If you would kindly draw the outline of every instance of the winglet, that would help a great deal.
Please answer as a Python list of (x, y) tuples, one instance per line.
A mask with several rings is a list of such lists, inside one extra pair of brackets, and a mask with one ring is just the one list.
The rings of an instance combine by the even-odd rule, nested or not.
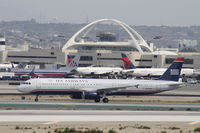
[(14, 64), (12, 62), (11, 66), (12, 64), (12, 68), (14, 68)]

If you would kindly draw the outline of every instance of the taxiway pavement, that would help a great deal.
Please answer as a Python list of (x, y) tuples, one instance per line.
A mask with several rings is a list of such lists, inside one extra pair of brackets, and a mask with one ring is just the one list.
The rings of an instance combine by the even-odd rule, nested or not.
[(87, 121), (113, 121), (117, 122), (118, 121), (136, 121), (140, 122), (144, 121), (149, 122), (176, 122), (174, 121), (181, 122), (192, 122), (199, 121), (200, 119), (200, 112), (180, 111), (106, 111), (92, 110), (94, 111), (88, 110), (81, 110), (83, 111), (77, 110), (0, 110), (0, 123), (15, 122), (15, 123), (20, 122), (60, 122)]
[(103, 103), (83, 102), (77, 102), (57, 101), (42, 101), (36, 102), (28, 100), (23, 100), (25, 101), (19, 100), (1, 100), (0, 103), (0, 109), (24, 109), (28, 110), (32, 109), (32, 110), (36, 109), (45, 110), (55, 110), (64, 109), (68, 110), (72, 109), (77, 110), (88, 110), (86, 109), (95, 110), (156, 110), (161, 111), (159, 110), (165, 111), (163, 110), (167, 111), (170, 110), (170, 111), (174, 110), (185, 111), (200, 111), (200, 104), (198, 103), (171, 103), (147, 102), (149, 103), (141, 102), (117, 102)]

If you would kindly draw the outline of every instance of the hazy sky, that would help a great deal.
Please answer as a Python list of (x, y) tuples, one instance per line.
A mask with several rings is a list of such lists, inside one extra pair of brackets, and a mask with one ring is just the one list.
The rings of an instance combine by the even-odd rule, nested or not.
[(128, 24), (133, 25), (158, 25), (181, 26), (200, 25), (200, 0), (0, 0), (0, 21), (21, 20), (29, 20), (33, 18), (40, 22), (60, 22), (81, 23), (85, 23), (88, 17), (89, 22), (93, 21), (97, 19), (106, 18), (113, 18), (118, 19)]

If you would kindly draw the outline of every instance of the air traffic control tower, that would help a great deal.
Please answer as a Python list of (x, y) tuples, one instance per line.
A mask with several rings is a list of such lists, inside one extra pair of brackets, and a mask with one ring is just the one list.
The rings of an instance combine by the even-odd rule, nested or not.
[[(122, 66), (121, 57), (121, 52), (130, 54), (136, 58), (140, 59), (141, 55), (145, 53), (151, 53), (153, 50), (153, 45), (151, 45), (147, 44), (145, 40), (133, 29), (128, 25), (118, 20), (114, 19), (102, 19), (95, 21), (87, 25), (81, 29), (71, 37), (67, 43), (63, 46), (62, 51), (66, 53), (66, 55), (74, 55), (77, 53), (81, 53), (80, 66), (86, 66), (94, 64), (100, 66)], [(151, 64), (148, 65), (151, 66)]]
[(6, 61), (7, 51), (5, 51), (6, 49), (6, 40), (4, 36), (2, 35), (0, 35), (0, 62), (5, 62)]
[(5, 37), (0, 35), (0, 51), (5, 51), (5, 41), (6, 43)]

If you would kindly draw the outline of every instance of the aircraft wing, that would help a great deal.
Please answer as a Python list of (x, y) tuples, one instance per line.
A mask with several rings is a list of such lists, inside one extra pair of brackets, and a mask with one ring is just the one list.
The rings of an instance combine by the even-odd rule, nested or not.
[(75, 67), (67, 66), (65, 67), (57, 69), (60, 70), (65, 70), (69, 72), (73, 70), (77, 70), (76, 69)]
[(132, 86), (128, 85), (130, 86), (113, 87), (103, 88), (95, 89), (95, 90), (92, 88), (82, 88), (82, 90), (94, 92), (98, 92), (97, 93), (102, 95), (105, 94), (115, 91), (116, 91), (120, 89), (125, 89), (129, 87), (134, 87), (138, 88), (138, 85)]
[(101, 75), (106, 74), (110, 74), (112, 72), (106, 72), (100, 71), (102, 72), (94, 72), (95, 75)]
[(101, 89), (97, 89), (96, 92), (100, 94), (103, 94), (108, 93), (114, 91), (116, 91), (120, 89), (125, 89), (129, 87), (134, 87), (138, 88), (138, 85), (132, 86), (129, 85), (129, 86), (113, 87), (105, 88)]
[(127, 70), (122, 70), (122, 73), (127, 74), (133, 73), (134, 71), (134, 69), (129, 69)]

